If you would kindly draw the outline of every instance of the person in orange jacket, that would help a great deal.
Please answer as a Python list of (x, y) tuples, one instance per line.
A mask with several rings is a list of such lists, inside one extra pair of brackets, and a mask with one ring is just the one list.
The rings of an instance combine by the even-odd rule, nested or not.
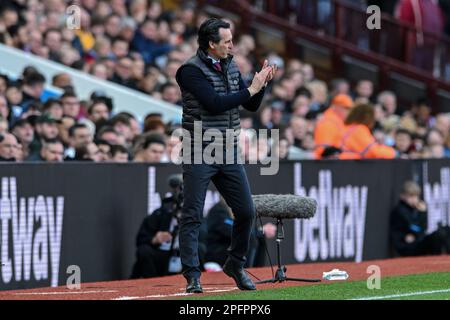
[(351, 97), (345, 94), (337, 94), (332, 100), (329, 108), (324, 113), (322, 117), (318, 122), (315, 129), (314, 134), (315, 149), (314, 152), (316, 159), (322, 159), (324, 151), (339, 148), (344, 127), (344, 121), (353, 106), (353, 101)]
[(339, 156), (339, 159), (361, 159), (374, 158), (391, 159), (396, 157), (396, 152), (394, 148), (378, 143), (372, 134), (371, 131), (375, 123), (374, 108), (369, 104), (361, 104), (354, 107), (344, 121), (345, 126), (342, 137), (340, 147), (342, 151)]

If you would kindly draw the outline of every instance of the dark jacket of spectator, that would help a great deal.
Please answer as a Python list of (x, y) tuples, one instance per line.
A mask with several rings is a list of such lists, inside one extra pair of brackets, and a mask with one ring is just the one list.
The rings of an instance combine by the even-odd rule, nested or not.
[(132, 41), (131, 46), (132, 50), (139, 52), (142, 56), (146, 64), (153, 63), (155, 58), (159, 56), (167, 54), (173, 49), (172, 45), (165, 43), (158, 43), (153, 40), (145, 38), (143, 34), (138, 30), (137, 30), (135, 35)]

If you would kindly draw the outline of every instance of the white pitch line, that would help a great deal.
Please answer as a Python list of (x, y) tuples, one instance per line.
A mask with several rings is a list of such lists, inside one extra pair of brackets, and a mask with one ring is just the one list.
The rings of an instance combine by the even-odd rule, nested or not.
[(20, 293), (14, 293), (14, 295), (56, 295), (75, 294), (82, 294), (101, 293), (115, 293), (118, 291), (116, 290), (106, 290), (102, 291), (74, 291), (54, 292), (40, 292)]
[[(138, 296), (123, 296), (116, 298), (110, 299), (113, 300), (134, 300), (141, 299), (160, 298), (164, 298), (182, 296), (189, 296), (194, 294), (192, 293), (186, 293), (182, 292), (184, 293), (179, 293), (163, 295), (159, 294), (158, 295)], [(234, 288), (226, 289), (217, 289), (213, 288), (211, 288), (216, 290), (205, 290), (204, 293), (211, 293), (226, 292), (233, 291), (237, 288), (232, 287)]]
[(377, 300), (395, 298), (405, 297), (412, 296), (425, 295), (439, 293), (445, 293), (450, 292), (450, 289), (446, 289), (442, 290), (422, 291), (413, 292), (402, 294), (387, 295), (383, 296), (366, 297), (351, 299), (352, 300)]
[(186, 296), (193, 295), (193, 293), (174, 293), (176, 294), (160, 295), (162, 294), (157, 295), (141, 296), (122, 296), (118, 298), (114, 298), (110, 300), (134, 300), (139, 299), (158, 298), (162, 298), (180, 296)]

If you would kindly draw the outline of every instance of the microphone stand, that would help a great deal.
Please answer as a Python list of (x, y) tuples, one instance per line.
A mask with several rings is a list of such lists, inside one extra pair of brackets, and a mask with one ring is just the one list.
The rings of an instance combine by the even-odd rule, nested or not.
[(277, 236), (276, 240), (277, 244), (277, 259), (278, 267), (274, 277), (270, 279), (262, 280), (255, 283), (257, 284), (272, 283), (288, 281), (311, 282), (319, 282), (322, 280), (320, 279), (292, 278), (288, 277), (286, 275), (287, 267), (281, 264), (281, 243), (284, 238), (284, 232), (283, 223), (281, 218), (277, 218), (277, 224), (276, 222), (277, 230)]

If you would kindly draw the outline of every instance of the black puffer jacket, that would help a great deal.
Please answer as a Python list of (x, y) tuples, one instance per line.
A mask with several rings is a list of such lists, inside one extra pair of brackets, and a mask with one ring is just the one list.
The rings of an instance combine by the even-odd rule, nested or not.
[[(237, 107), (219, 114), (213, 114), (204, 107), (193, 94), (181, 87), (182, 96), (183, 114), (182, 124), (183, 128), (190, 132), (193, 138), (194, 126), (194, 121), (202, 121), (202, 126), (203, 132), (209, 129), (219, 129), (224, 137), (227, 129), (232, 129), (235, 131), (234, 138), (235, 146), (237, 143), (238, 133), (240, 129), (240, 125), (239, 108)], [(240, 90), (239, 83), (240, 74), (237, 66), (233, 60), (231, 55), (226, 59), (222, 60), (223, 71), (220, 72), (214, 68), (211, 61), (202, 50), (199, 49), (196, 55), (191, 58), (182, 65), (180, 69), (187, 65), (194, 66), (200, 69), (219, 95), (226, 95), (238, 92)]]

